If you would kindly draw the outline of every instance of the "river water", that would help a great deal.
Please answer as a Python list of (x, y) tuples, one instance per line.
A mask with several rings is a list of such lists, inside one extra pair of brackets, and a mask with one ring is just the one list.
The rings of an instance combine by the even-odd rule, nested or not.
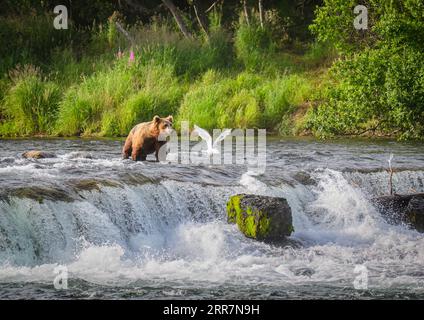
[[(424, 298), (424, 236), (405, 225), (391, 225), (384, 220), (374, 207), (370, 199), (388, 192), (387, 158), (393, 152), (394, 186), (396, 193), (424, 192), (424, 144), (361, 140), (321, 142), (309, 139), (273, 139), (267, 141), (266, 171), (259, 175), (243, 165), (195, 165), (129, 161), (120, 159), (123, 140), (39, 139), (0, 140), (0, 299), (32, 298), (39, 299), (104, 298), (109, 299), (205, 298), (216, 299), (334, 299), (385, 299)], [(226, 223), (225, 205), (229, 196), (241, 192), (285, 197), (292, 209), (295, 232), (287, 245), (274, 246), (245, 238), (235, 226)], [(33, 148), (53, 152), (59, 156), (49, 159), (24, 159), (20, 154)], [(68, 276), (67, 289), (55, 289), (54, 282), (66, 270)], [(362, 286), (358, 290), (358, 276)]]

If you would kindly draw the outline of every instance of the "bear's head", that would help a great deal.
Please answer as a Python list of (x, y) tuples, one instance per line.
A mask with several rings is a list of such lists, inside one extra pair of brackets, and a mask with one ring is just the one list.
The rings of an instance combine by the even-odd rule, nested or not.
[(172, 133), (173, 127), (172, 129), (173, 121), (173, 116), (171, 115), (165, 118), (160, 118), (160, 117), (156, 115), (154, 117), (152, 122), (155, 128), (158, 132), (159, 136), (164, 137), (168, 136)]

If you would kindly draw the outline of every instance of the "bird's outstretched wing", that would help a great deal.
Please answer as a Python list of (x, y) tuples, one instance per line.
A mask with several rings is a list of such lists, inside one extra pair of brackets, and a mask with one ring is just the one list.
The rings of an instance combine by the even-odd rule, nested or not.
[(195, 130), (194, 130), (207, 144), (208, 150), (211, 150), (212, 148), (212, 138), (210, 134), (205, 130), (201, 128), (196, 125), (194, 125)]
[(231, 129), (225, 129), (216, 139), (213, 144), (213, 148), (215, 149), (218, 144), (219, 143), (223, 140), (230, 134), (231, 134), (232, 129), (231, 131)]

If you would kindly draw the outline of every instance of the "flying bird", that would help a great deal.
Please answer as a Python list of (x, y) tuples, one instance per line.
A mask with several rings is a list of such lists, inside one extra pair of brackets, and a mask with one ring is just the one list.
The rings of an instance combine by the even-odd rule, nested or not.
[(216, 148), (219, 143), (223, 140), (229, 135), (230, 135), (232, 130), (230, 129), (226, 129), (218, 136), (214, 142), (213, 143), (212, 138), (208, 131), (199, 127), (196, 125), (194, 125), (194, 132), (196, 132), (201, 138), (203, 140), (207, 143), (207, 150), (201, 150), (203, 151), (209, 155), (209, 156), (213, 154), (218, 154), (220, 153), (218, 149)]

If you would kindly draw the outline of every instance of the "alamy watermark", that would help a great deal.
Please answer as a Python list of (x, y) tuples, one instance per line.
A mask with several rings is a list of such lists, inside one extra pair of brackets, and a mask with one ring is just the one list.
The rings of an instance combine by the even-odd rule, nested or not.
[(364, 265), (356, 265), (354, 269), (354, 274), (358, 274), (355, 278), (353, 282), (353, 285), (356, 290), (367, 290), (368, 288), (368, 270), (366, 266)]
[(63, 29), (68, 29), (68, 10), (66, 6), (62, 5), (58, 5), (54, 8), (53, 12), (58, 15), (54, 18), (53, 23), (54, 28), (58, 30)]
[(68, 268), (65, 266), (64, 266), (61, 265), (54, 268), (54, 274), (56, 275), (53, 281), (54, 288), (57, 290), (69, 289), (68, 288)]
[[(253, 169), (259, 173), (264, 173), (266, 166), (266, 129), (223, 129), (214, 129), (211, 136), (208, 131), (196, 126), (190, 133), (189, 121), (181, 121), (181, 128), (180, 135), (174, 130), (167, 134), (159, 137), (159, 141), (163, 141), (168, 140), (168, 142), (160, 148), (158, 155), (159, 161), (165, 163), (178, 163), (188, 165), (246, 165), (249, 169)], [(193, 145), (193, 141), (198, 143)]]
[(358, 30), (367, 30), (368, 28), (368, 10), (366, 6), (362, 5), (356, 5), (354, 9), (354, 14), (358, 14), (357, 15), (354, 20), (353, 25), (354, 23), (354, 28)]

